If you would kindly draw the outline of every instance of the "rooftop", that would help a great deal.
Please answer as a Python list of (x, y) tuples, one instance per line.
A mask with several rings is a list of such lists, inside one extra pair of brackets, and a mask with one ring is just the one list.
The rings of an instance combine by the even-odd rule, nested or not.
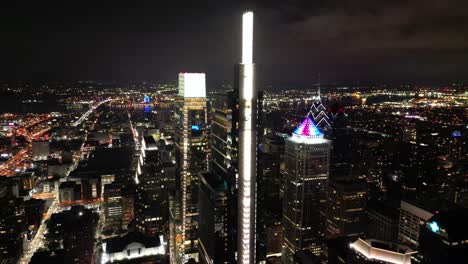
[(106, 247), (105, 249), (106, 253), (112, 253), (121, 252), (125, 250), (127, 246), (135, 242), (143, 245), (147, 248), (159, 247), (162, 243), (158, 237), (152, 237), (146, 236), (138, 232), (129, 232), (123, 236), (112, 238), (106, 240)]
[(355, 250), (364, 256), (369, 259), (384, 261), (387, 263), (400, 264), (411, 264), (411, 256), (416, 253), (416, 252), (405, 246), (398, 244), (370, 239), (371, 240), (364, 240), (360, 238), (349, 245), (351, 249)]

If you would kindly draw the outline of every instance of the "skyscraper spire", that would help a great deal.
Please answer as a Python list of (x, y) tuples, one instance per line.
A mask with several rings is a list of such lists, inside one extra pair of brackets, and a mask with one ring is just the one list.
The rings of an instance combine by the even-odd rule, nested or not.
[(328, 128), (331, 126), (330, 122), (330, 118), (327, 112), (327, 108), (324, 106), (322, 101), (321, 100), (321, 75), (319, 72), (318, 77), (318, 81), (317, 96), (315, 97), (315, 101), (313, 102), (309, 112), (309, 115), (311, 115), (312, 119), (317, 126), (324, 129)]
[(319, 72), (318, 77), (318, 94), (316, 99), (317, 101), (321, 101), (321, 76)]
[(249, 11), (243, 14), (242, 37), (242, 61), (239, 67), (239, 170), (238, 213), (238, 255), (237, 262), (240, 264), (255, 264), (255, 254), (256, 196), (256, 182), (257, 126), (257, 93), (254, 80), (253, 47), (253, 12)]

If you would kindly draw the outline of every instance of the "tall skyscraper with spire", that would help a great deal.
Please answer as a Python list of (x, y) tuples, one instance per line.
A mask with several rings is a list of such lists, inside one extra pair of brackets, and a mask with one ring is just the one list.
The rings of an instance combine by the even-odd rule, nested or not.
[(239, 149), (238, 155), (239, 159), (238, 165), (239, 179), (238, 202), (238, 252), (237, 263), (242, 264), (254, 264), (256, 251), (255, 249), (256, 215), (256, 190), (257, 156), (257, 94), (255, 84), (255, 71), (253, 61), (253, 12), (249, 11), (243, 14), (242, 37), (242, 61), (239, 67)]
[(285, 180), (283, 204), (283, 219), (282, 224), (284, 237), (282, 258), (285, 263), (293, 263), (294, 256), (297, 252), (305, 250), (309, 251), (318, 256), (320, 252), (323, 241), (325, 228), (325, 215), (327, 191), (327, 185), (329, 174), (330, 152), (331, 142), (323, 137), (322, 133), (317, 127), (308, 115), (305, 120), (296, 128), (291, 137), (287, 138), (285, 144)]
[(179, 191), (177, 194), (179, 217), (179, 227), (176, 233), (176, 239), (179, 252), (173, 255), (182, 257), (179, 262), (185, 263), (185, 261), (193, 255), (198, 255), (198, 182), (198, 173), (208, 170), (208, 147), (207, 124), (207, 107), (205, 77), (205, 73), (179, 73), (179, 96), (176, 106), (175, 116), (176, 130), (175, 136), (177, 171), (177, 183)]

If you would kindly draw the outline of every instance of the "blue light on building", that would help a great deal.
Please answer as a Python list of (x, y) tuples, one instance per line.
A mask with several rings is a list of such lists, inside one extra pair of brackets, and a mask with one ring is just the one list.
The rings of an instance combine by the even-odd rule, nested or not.
[(461, 137), (462, 136), (460, 131), (454, 131), (452, 134), (453, 137)]
[(191, 129), (192, 127), (192, 130), (197, 131), (201, 130), (199, 129), (201, 128), (197, 125), (192, 125)]
[(429, 226), (432, 232), (436, 233), (440, 231), (440, 228), (437, 222), (433, 221), (434, 222), (429, 223)]
[(144, 99), (144, 103), (150, 103), (150, 97), (147, 95), (145, 95)]

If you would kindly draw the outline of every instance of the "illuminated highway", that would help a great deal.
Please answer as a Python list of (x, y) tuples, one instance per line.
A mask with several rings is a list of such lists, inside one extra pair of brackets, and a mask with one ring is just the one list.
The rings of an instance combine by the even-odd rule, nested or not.
[[(44, 124), (44, 122), (50, 119), (52, 115), (46, 115), (42, 117), (34, 119), (20, 127), (15, 132), (17, 136), (23, 136), (27, 142), (25, 146), (20, 150), (10, 159), (6, 162), (0, 166), (0, 175), (5, 176), (14, 176), (20, 171), (29, 167), (30, 165), (25, 163), (24, 161), (29, 160), (30, 156), (31, 148), (32, 147), (31, 142), (35, 140), (40, 140), (42, 136), (50, 130), (53, 126), (48, 124)], [(39, 128), (39, 130), (36, 129)]]
[(93, 106), (87, 111), (76, 121), (71, 124), (74, 128), (75, 127), (79, 125), (85, 120), (89, 117), (90, 114), (100, 106), (105, 103), (115, 100), (116, 99), (107, 99), (102, 101), (101, 101), (96, 104)]

